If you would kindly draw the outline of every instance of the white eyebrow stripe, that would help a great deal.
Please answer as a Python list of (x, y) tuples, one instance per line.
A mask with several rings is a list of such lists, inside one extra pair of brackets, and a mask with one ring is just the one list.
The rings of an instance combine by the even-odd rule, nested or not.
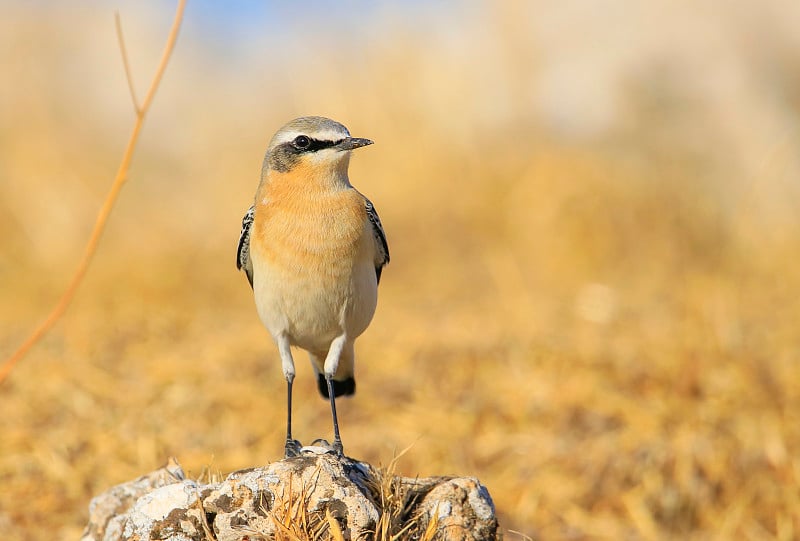
[(313, 139), (324, 141), (339, 141), (349, 136), (349, 134), (338, 131), (329, 130), (307, 133), (309, 132), (302, 132), (293, 130), (282, 133), (276, 142), (279, 144), (291, 141), (298, 136), (304, 135)]

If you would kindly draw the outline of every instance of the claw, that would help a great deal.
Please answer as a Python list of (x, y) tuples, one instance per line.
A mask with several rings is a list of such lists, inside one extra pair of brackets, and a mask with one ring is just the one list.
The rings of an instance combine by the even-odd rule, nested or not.
[(340, 458), (344, 458), (343, 447), (341, 442), (335, 442), (332, 444), (324, 439), (320, 438), (315, 440), (311, 443), (311, 447), (317, 447), (322, 448), (326, 450), (326, 454), (331, 453), (336, 454)]
[(303, 445), (299, 441), (295, 440), (287, 440), (285, 446), (285, 458), (290, 458), (300, 456)]

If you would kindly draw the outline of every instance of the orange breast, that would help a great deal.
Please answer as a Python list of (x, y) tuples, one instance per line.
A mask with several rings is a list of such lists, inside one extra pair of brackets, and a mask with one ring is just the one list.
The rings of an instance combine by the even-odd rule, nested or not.
[(363, 200), (355, 190), (321, 190), (307, 183), (271, 182), (256, 208), (253, 241), (258, 243), (258, 254), (272, 265), (298, 277), (312, 275), (322, 279), (340, 279), (351, 272), (364, 231), (366, 212)]

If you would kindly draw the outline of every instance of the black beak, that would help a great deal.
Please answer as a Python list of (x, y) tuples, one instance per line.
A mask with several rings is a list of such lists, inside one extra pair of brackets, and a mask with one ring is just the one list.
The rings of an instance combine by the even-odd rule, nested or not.
[(343, 151), (349, 151), (361, 147), (367, 146), (373, 144), (373, 141), (365, 138), (358, 138), (348, 137), (335, 146), (338, 150)]

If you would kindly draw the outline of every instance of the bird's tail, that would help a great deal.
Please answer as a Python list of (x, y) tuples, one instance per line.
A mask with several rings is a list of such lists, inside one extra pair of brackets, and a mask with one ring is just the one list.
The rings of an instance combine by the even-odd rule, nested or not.
[[(354, 377), (348, 377), (347, 379), (340, 381), (336, 380), (332, 380), (332, 386), (335, 397), (352, 395), (355, 393), (356, 385)], [(326, 379), (323, 374), (318, 374), (318, 379), (317, 381), (320, 394), (326, 399), (330, 398)]]
[[(339, 362), (338, 370), (334, 375), (332, 382), (334, 397), (354, 395), (356, 387), (354, 376), (354, 354), (352, 342), (343, 349)], [(317, 376), (318, 389), (321, 395), (326, 399), (330, 398), (327, 383), (323, 373), (325, 354), (321, 352), (309, 352), (311, 363)]]

